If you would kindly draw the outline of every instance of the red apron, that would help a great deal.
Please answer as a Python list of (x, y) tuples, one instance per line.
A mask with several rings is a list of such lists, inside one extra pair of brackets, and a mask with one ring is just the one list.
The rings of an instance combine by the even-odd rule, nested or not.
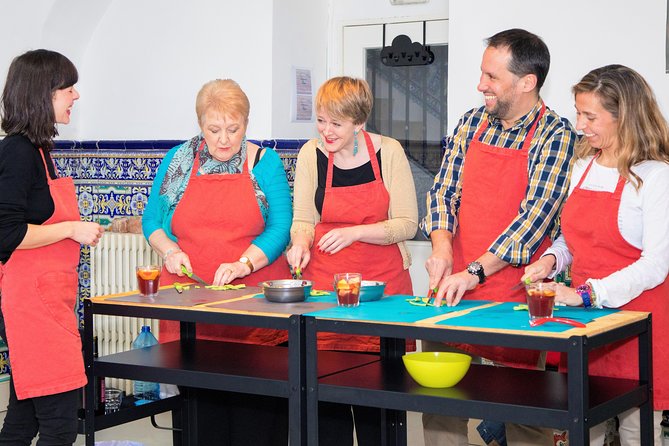
[[(481, 143), (480, 138), (489, 123), (485, 118), (469, 145), (463, 168), (460, 207), (458, 213), (458, 226), (453, 239), (453, 271), (464, 270), (469, 262), (476, 260), (482, 253), (486, 252), (500, 234), (504, 232), (513, 219), (518, 215), (519, 207), (525, 196), (528, 184), (528, 155), (537, 126), (545, 111), (546, 106), (542, 103), (542, 108), (525, 138), (522, 148), (518, 151)], [(488, 300), (508, 302), (526, 302), (525, 290), (511, 291), (510, 288), (519, 283), (524, 272), (522, 268), (507, 266), (486, 279), (485, 283), (466, 293), (464, 298), (470, 300)], [(539, 352), (527, 350), (485, 346), (457, 345), (462, 349), (476, 355), (509, 365), (524, 367), (535, 367), (539, 358)], [(550, 237), (545, 237), (536, 253), (531, 258), (532, 263), (550, 246)]]
[[(304, 271), (303, 277), (314, 282), (314, 289), (333, 290), (334, 273), (347, 272), (360, 272), (364, 280), (386, 281), (386, 294), (413, 294), (409, 271), (404, 269), (402, 256), (397, 244), (385, 245), (356, 242), (332, 255), (318, 252), (317, 244), (321, 237), (331, 230), (336, 228), (375, 223), (388, 220), (390, 197), (381, 177), (380, 169), (375, 150), (369, 134), (363, 131), (369, 156), (374, 174), (374, 181), (360, 185), (341, 187), (332, 187), (334, 163), (334, 155), (329, 153), (325, 193), (323, 203), (321, 221), (316, 225), (310, 263)], [(318, 348), (329, 350), (370, 351), (379, 351), (379, 338), (375, 337), (318, 333)]]
[[(258, 205), (252, 181), (248, 169), (248, 163), (244, 160), (242, 174), (218, 174), (196, 175), (200, 166), (198, 150), (187, 187), (175, 210), (172, 220), (172, 228), (182, 250), (188, 254), (194, 272), (208, 282), (212, 282), (216, 271), (221, 263), (229, 263), (237, 261), (255, 238), (264, 231), (265, 224)], [(268, 345), (277, 345), (287, 340), (287, 332), (276, 330), (215, 324), (197, 324), (198, 338)], [(274, 262), (243, 278), (234, 280), (233, 284), (244, 283), (248, 286), (254, 286), (263, 281), (290, 278), (290, 271), (286, 260), (282, 257)], [(179, 339), (179, 323), (174, 321), (160, 321), (160, 341), (164, 342)], [(163, 268), (161, 286), (188, 279), (168, 272)]]
[[(7, 341), (11, 354), (12, 377), (18, 399), (23, 399), (56, 394), (80, 388), (87, 383), (84, 367), (78, 320), (75, 310), (78, 292), (78, 267), (80, 252), (80, 244), (70, 238), (39, 248), (15, 250), (8, 261), (1, 267), (2, 311), (6, 326)], [(50, 192), (54, 205), (54, 212), (44, 225), (67, 221), (79, 221), (80, 217), (73, 178), (65, 177), (51, 180), (42, 149), (40, 149)]]
[[(601, 279), (637, 261), (641, 255), (641, 250), (628, 243), (619, 232), (618, 217), (621, 196), (626, 180), (620, 176), (614, 193), (581, 189), (581, 185), (594, 161), (594, 157), (578, 184), (567, 200), (562, 215), (562, 228), (569, 250), (573, 253), (572, 276), (574, 285), (582, 285), (588, 278)], [(669, 331), (669, 307), (666, 302), (669, 297), (669, 279), (665, 279), (663, 283), (652, 289), (646, 291), (621, 308), (625, 310), (632, 310), (652, 312), (653, 324), (653, 390), (655, 410), (666, 409), (669, 405), (669, 352), (665, 344)], [(589, 371), (590, 375), (638, 379), (638, 344), (635, 338), (595, 350), (591, 353)]]

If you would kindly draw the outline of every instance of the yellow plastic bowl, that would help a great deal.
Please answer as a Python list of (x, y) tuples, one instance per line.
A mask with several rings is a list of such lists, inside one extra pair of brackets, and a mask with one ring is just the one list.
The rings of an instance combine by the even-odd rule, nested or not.
[(465, 375), (470, 367), (471, 357), (465, 354), (449, 352), (421, 352), (406, 354), (402, 357), (405, 367), (412, 378), (419, 384), (425, 387), (436, 388), (446, 388), (456, 385)]

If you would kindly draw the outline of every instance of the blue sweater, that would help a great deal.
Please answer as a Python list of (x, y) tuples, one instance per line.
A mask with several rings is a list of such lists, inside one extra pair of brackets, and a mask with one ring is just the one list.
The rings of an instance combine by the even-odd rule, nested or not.
[[(289, 187), (282, 162), (278, 154), (269, 148), (264, 148), (265, 153), (251, 172), (257, 181), (260, 188), (266, 196), (268, 204), (268, 213), (262, 213), (265, 220), (265, 230), (251, 242), (260, 249), (267, 257), (270, 263), (277, 259), (284, 251), (290, 239), (290, 229), (292, 221), (292, 205)], [(180, 146), (176, 146), (166, 154), (155, 176), (147, 205), (143, 213), (142, 224), (144, 236), (148, 240), (150, 235), (158, 229), (163, 229), (169, 238), (178, 243), (178, 239), (172, 232), (171, 226), (174, 210), (164, 214), (159, 191), (168, 167), (175, 153)]]

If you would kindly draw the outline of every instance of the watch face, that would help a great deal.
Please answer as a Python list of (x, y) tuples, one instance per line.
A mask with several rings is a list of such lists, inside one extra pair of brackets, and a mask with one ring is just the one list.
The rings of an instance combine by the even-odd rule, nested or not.
[(468, 273), (478, 275), (482, 269), (482, 265), (480, 263), (476, 262), (471, 262), (467, 267)]
[(473, 275), (475, 275), (479, 277), (479, 284), (480, 284), (484, 283), (485, 279), (485, 275), (482, 264), (481, 263), (477, 261), (472, 261), (474, 262), (469, 263), (467, 267), (467, 272)]

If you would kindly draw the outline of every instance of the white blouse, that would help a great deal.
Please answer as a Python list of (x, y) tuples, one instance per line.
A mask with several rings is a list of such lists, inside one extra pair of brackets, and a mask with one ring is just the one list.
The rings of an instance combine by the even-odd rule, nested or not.
[[(646, 290), (651, 289), (664, 282), (669, 272), (669, 164), (658, 161), (644, 161), (631, 168), (644, 182), (638, 192), (631, 183), (626, 183), (623, 189), (618, 215), (618, 227), (623, 238), (632, 245), (642, 250), (641, 256), (638, 260), (602, 279), (588, 279), (596, 294), (598, 306), (617, 308), (629, 302)], [(599, 165), (596, 159), (580, 188), (591, 190), (614, 192), (619, 176), (618, 169)], [(556, 271), (551, 277), (565, 269), (573, 260), (562, 234), (544, 254), (553, 254), (556, 258)], [(592, 157), (576, 161), (573, 168), (569, 193), (573, 191), (584, 173)]]

